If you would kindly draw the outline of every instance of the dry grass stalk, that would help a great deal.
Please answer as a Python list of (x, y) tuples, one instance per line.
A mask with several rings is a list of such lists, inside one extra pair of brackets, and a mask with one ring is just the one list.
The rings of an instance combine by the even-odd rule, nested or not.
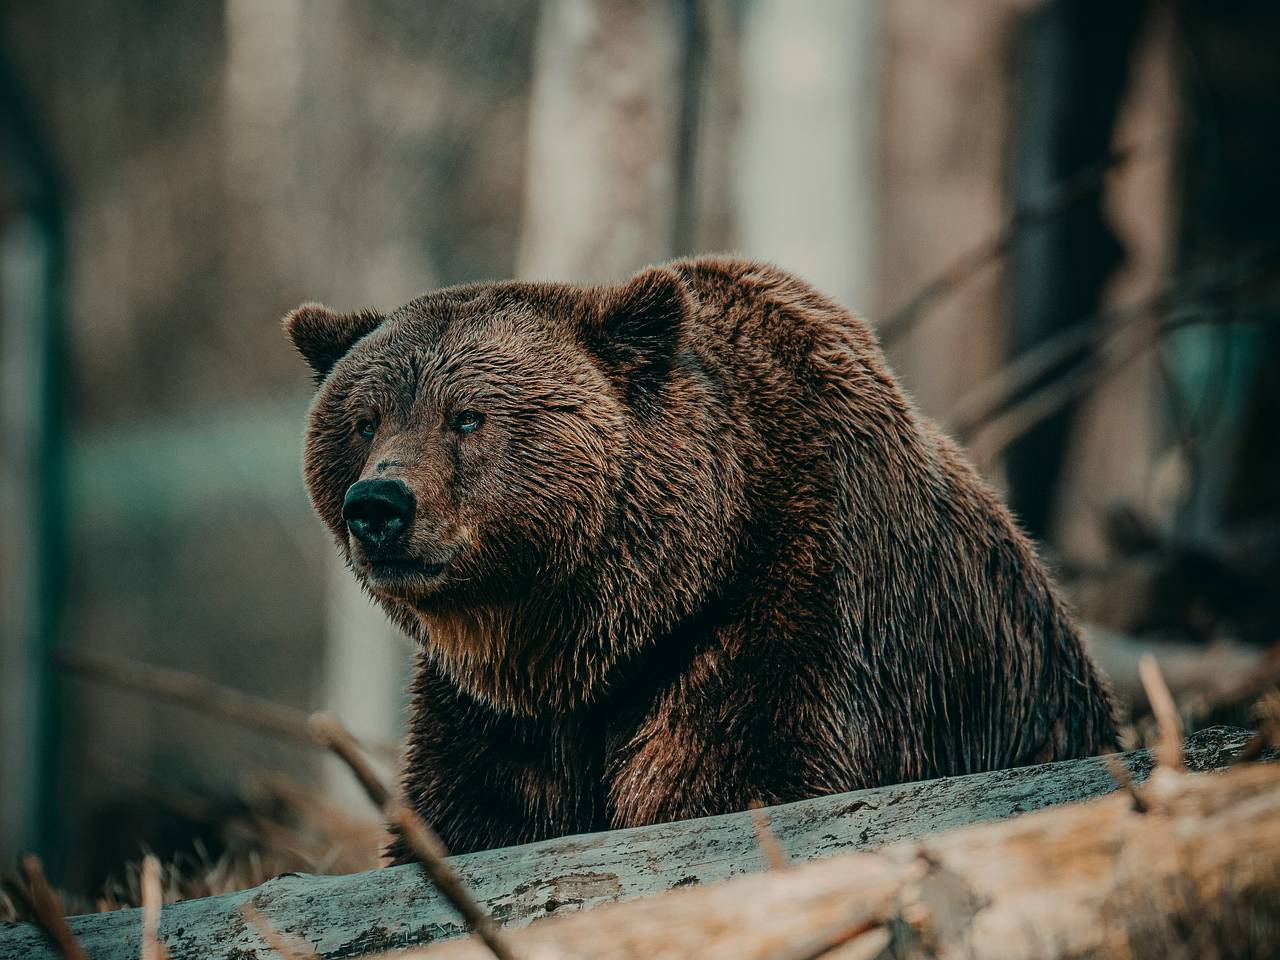
[(267, 917), (250, 902), (242, 904), (241, 911), (246, 919), (255, 929), (264, 942), (284, 960), (321, 960), (312, 948), (295, 937), (287, 936), (276, 929)]
[[(160, 864), (162, 902), (171, 903), (198, 898), (216, 896), (257, 886), (284, 872), (309, 870), (310, 863), (289, 857), (278, 850), (266, 851), (255, 849), (238, 852), (226, 851), (215, 859), (202, 847), (197, 847), (193, 853), (180, 853), (173, 860)], [(142, 907), (144, 896), (141, 863), (125, 864), (123, 875), (110, 881), (93, 905), (96, 912), (108, 912), (128, 907)]]
[(373, 803), (382, 810), (388, 823), (401, 837), (436, 887), (464, 919), (497, 960), (515, 960), (516, 955), (482, 907), (471, 895), (446, 860), (448, 852), (436, 834), (413, 810), (399, 803), (365, 758), (356, 739), (333, 714), (312, 715), (309, 724), (313, 737), (346, 763)]
[(148, 854), (143, 861), (141, 876), (141, 901), (142, 917), (141, 960), (168, 960), (169, 955), (166, 946), (159, 940), (159, 927), (164, 896), (162, 887), (160, 863), (154, 855)]
[(247, 842), (281, 859), (300, 865), (287, 869), (319, 874), (349, 874), (377, 868), (382, 861), (381, 854), (389, 839), (385, 825), (377, 815), (355, 815), (328, 800), (314, 789), (283, 776), (256, 775), (245, 779), (242, 790), (251, 810), (250, 817), (227, 828), (243, 831)]
[(788, 859), (770, 826), (767, 811), (762, 803), (758, 800), (752, 802), (750, 806), (752, 813), (752, 823), (756, 841), (769, 869), (784, 869), (788, 863)]
[(50, 941), (64, 960), (89, 960), (88, 955), (68, 925), (62, 901), (49, 884), (39, 858), (33, 855), (25, 855), (20, 862), (21, 882), (7, 881), (5, 885), (15, 901), (41, 930)]
[(1144, 655), (1139, 664), (1140, 675), (1159, 730), (1159, 740), (1155, 752), (1159, 766), (1175, 772), (1181, 772), (1185, 769), (1182, 756), (1183, 726), (1177, 706), (1154, 657), (1150, 655)]

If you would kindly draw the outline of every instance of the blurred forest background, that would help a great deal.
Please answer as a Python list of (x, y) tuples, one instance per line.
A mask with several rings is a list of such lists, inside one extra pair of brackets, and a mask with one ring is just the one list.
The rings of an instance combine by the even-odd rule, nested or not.
[(646, 263), (689, 252), (733, 250), (792, 268), (872, 322), (918, 405), (959, 437), (1053, 559), (1108, 670), (1140, 719), (1134, 668), (1140, 650), (1156, 650), (1192, 724), (1246, 717), (1238, 706), (1276, 678), (1280, 615), (1280, 283), (1280, 6), (1265, 0), (544, 0), (8, 0), (0, 17), (0, 862), (36, 849), (59, 884), (90, 897), (148, 849), (214, 874), (238, 855), (254, 881), (281, 869), (344, 870), (375, 863), (377, 827), (329, 762), (287, 735), (290, 723), (236, 692), (296, 710), (334, 709), (370, 743), (398, 743), (411, 650), (357, 591), (308, 505), (300, 474), (300, 438), (311, 383), (277, 323), (299, 301), (391, 308), (429, 288), (488, 277), (615, 280)]

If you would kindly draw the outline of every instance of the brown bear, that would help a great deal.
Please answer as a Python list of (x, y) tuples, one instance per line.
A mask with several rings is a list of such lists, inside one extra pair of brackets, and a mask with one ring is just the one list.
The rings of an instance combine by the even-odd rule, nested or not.
[(304, 304), (286, 317), (286, 330), (319, 379), (306, 436), (305, 475), (312, 502), (364, 586), (420, 645), (403, 787), (407, 798), (456, 853), (556, 836), (714, 814), (871, 786), (1085, 756), (1111, 748), (1116, 733), (1109, 697), (1041, 563), (997, 496), (898, 386), (868, 326), (798, 278), (765, 264), (705, 256), (650, 268), (617, 287), (515, 282), (471, 284), (430, 293), (390, 313), (340, 313)]

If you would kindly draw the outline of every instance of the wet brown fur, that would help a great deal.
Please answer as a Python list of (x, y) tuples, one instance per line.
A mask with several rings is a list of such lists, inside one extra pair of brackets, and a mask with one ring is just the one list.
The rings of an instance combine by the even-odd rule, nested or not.
[[(463, 286), (429, 294), (392, 313), (341, 316), (311, 304), (291, 313), (285, 325), (322, 380), (309, 420), (305, 464), (312, 501), (367, 587), (370, 578), (340, 516), (343, 494), (355, 480), (380, 474), (404, 478), (419, 500), (409, 549), (424, 557), (456, 551), (441, 583), (372, 590), (394, 620), (421, 643), (403, 789), (454, 852), (527, 842), (551, 836), (712, 814), (875, 785), (1084, 756), (1111, 746), (1115, 733), (1109, 698), (1039, 560), (1001, 502), (953, 445), (903, 395), (866, 325), (800, 280), (771, 266), (726, 258), (699, 258), (651, 268), (621, 286), (592, 288), (512, 282)], [(466, 437), (447, 428), (460, 407), (485, 412), (484, 426)], [(373, 410), (381, 419), (372, 443), (356, 436), (351, 423)]]

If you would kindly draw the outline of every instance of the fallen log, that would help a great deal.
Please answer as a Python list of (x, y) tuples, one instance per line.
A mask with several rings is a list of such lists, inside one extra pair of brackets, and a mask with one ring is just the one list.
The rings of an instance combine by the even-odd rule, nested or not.
[[(1118, 788), (1102, 759), (1092, 758), (852, 792), (755, 811), (556, 840), (449, 858), (473, 895), (500, 925), (520, 926), (542, 917), (660, 893), (673, 888), (705, 884), (766, 869), (755, 822), (762, 818), (786, 858), (802, 861), (919, 838), (935, 832), (1109, 794)], [(232, 956), (268, 958), (272, 954), (256, 928), (242, 914), (248, 902), (280, 933), (309, 944), (324, 958), (367, 956), (383, 950), (460, 937), (465, 931), (460, 919), (414, 865), (343, 876), (284, 875), (248, 891), (165, 906), (158, 932), (174, 960)], [(69, 918), (69, 925), (94, 960), (135, 960), (142, 922), (138, 909)], [(1213, 727), (1189, 738), (1185, 760), (1189, 770), (1214, 770), (1232, 762), (1250, 738), (1246, 731)], [(0, 960), (44, 960), (55, 956), (36, 929), (26, 923), (0, 926)], [(1154, 765), (1148, 750), (1122, 755), (1134, 783), (1144, 782)]]
[[(1007, 822), (975, 826), (871, 853), (857, 853), (570, 916), (543, 921), (512, 935), (510, 944), (520, 956), (539, 959), (656, 960), (693, 957), (709, 960), (767, 960), (823, 956), (864, 957), (1047, 960), (1078, 958), (1129, 960), (1138, 957), (1272, 957), (1280, 931), (1280, 766), (1242, 766), (1218, 777), (1192, 777), (1164, 768), (1144, 791), (1144, 813), (1125, 794), (1039, 812)], [(481, 944), (467, 940), (396, 954), (397, 960), (484, 960)]]

